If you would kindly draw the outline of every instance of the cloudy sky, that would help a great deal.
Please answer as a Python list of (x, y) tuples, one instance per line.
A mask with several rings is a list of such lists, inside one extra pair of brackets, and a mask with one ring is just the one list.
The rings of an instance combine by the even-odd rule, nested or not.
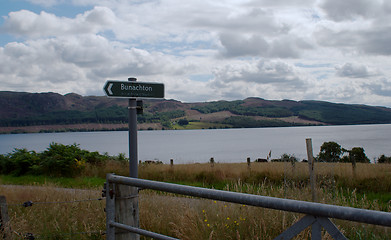
[(55, 92), (63, 94), (73, 92), (83, 95), (104, 95), (103, 86), (107, 79), (125, 80), (129, 77), (136, 77), (139, 81), (165, 83), (166, 97), (187, 102), (243, 99), (247, 97), (259, 97), (272, 100), (290, 99), (295, 100), (319, 100), (344, 103), (364, 104), (391, 107), (391, 0), (236, 0), (227, 1), (184, 0), (0, 0), (0, 78), (2, 91)]

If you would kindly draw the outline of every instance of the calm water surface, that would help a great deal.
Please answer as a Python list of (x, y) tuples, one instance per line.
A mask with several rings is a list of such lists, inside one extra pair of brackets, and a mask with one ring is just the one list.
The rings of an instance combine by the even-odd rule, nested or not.
[[(305, 138), (312, 138), (314, 155), (318, 155), (322, 142), (335, 141), (348, 150), (354, 147), (363, 147), (368, 157), (372, 160), (383, 154), (391, 157), (391, 124), (379, 125), (331, 126), (270, 128), (234, 129), (202, 130), (188, 130), (138, 131), (138, 155), (140, 160), (158, 160), (168, 163), (171, 158), (177, 163), (207, 162), (213, 156), (217, 162), (244, 162), (248, 156), (253, 160), (257, 158), (265, 158), (271, 150), (272, 158), (279, 158), (283, 153), (293, 154), (300, 159), (307, 159)], [(106, 152), (113, 156), (122, 153), (128, 154), (128, 131), (114, 131), (113, 132), (49, 133), (25, 134), (12, 134), (0, 135), (0, 154), (12, 152), (14, 148), (25, 148), (39, 152), (45, 150), (51, 142), (66, 144), (79, 143), (81, 148), (93, 151)]]

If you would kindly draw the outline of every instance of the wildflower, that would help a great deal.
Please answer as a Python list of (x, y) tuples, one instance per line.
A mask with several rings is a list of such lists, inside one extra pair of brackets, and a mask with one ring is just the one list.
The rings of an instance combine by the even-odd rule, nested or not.
[(229, 216), (228, 218), (227, 216), (227, 220), (230, 220)]
[(205, 219), (204, 222), (207, 222), (207, 219)]
[(210, 224), (208, 222), (207, 227), (210, 227)]
[(203, 213), (205, 213), (205, 210), (202, 210)]

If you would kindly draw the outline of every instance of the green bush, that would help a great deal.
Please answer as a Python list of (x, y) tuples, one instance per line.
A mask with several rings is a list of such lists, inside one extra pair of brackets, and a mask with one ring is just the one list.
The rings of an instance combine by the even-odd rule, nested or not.
[(51, 143), (48, 149), (42, 153), (42, 160), (41, 164), (43, 172), (47, 175), (54, 176), (74, 176), (80, 173), (85, 166), (86, 161), (84, 157), (84, 151), (80, 149), (77, 144), (70, 145), (66, 145), (55, 143)]
[[(0, 155), (0, 174), (10, 174), (18, 176), (25, 175), (43, 175), (60, 177), (63, 176), (70, 177), (79, 175), (87, 164), (94, 165), (103, 165), (110, 157), (107, 155), (102, 155), (97, 152), (90, 152), (79, 148), (79, 145), (75, 144), (71, 145), (66, 145), (55, 143), (51, 143), (49, 147), (43, 153), (37, 153), (34, 151), (29, 151), (26, 149), (15, 149), (13, 152), (6, 155)], [(118, 160), (115, 157), (114, 160)], [(119, 161), (123, 159), (118, 159)]]
[(99, 154), (100, 153), (96, 151), (94, 152), (90, 152), (85, 150), (81, 150), (83, 151), (83, 155), (85, 159), (86, 162), (93, 165), (103, 165), (109, 158), (108, 156)]
[(27, 151), (27, 149), (15, 149), (13, 152), (5, 156), (1, 155), (0, 161), (1, 171), (2, 174), (10, 174), (18, 176), (28, 174), (34, 174), (39, 168), (39, 158), (38, 154), (34, 151)]

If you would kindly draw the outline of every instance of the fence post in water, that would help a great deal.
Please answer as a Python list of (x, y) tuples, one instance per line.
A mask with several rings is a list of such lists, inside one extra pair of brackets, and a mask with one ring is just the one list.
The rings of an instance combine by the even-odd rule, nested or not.
[(2, 236), (4, 240), (10, 239), (10, 229), (9, 222), (8, 209), (5, 196), (0, 196), (0, 237)]
[(314, 161), (312, 144), (312, 140), (313, 139), (310, 138), (306, 139), (306, 143), (308, 162), (310, 178), (310, 182), (312, 195), (312, 201), (315, 202), (317, 201), (316, 192), (316, 181), (314, 171)]

